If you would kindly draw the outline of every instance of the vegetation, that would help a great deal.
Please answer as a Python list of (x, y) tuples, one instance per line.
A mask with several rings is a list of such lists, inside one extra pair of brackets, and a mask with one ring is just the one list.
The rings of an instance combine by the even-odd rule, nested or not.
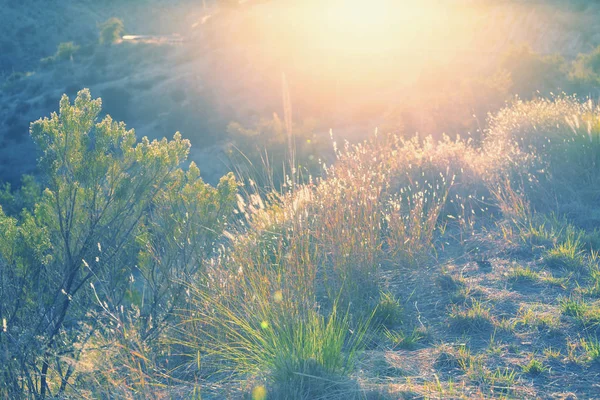
[(41, 151), (40, 165), (44, 173), (39, 182), (46, 187), (43, 191), (21, 190), (23, 210), (12, 216), (0, 210), (0, 223), (3, 233), (0, 243), (2, 260), (0, 312), (4, 328), (0, 341), (2, 352), (3, 396), (17, 397), (23, 394), (45, 397), (63, 394), (75, 372), (74, 364), (82, 355), (82, 345), (113, 325), (118, 329), (125, 329), (121, 320), (137, 313), (136, 328), (142, 340), (160, 337), (162, 328), (182, 299), (185, 282), (209, 253), (233, 206), (236, 184), (231, 176), (225, 177), (216, 189), (205, 185), (199, 177), (199, 170), (192, 164), (186, 172), (178, 168), (187, 156), (190, 144), (177, 133), (172, 141), (137, 141), (133, 131), (107, 117), (101, 121), (97, 120), (101, 105), (100, 100), (92, 100), (88, 91), (81, 91), (72, 105), (65, 95), (60, 102), (60, 113), (32, 123), (31, 134)]
[[(121, 41), (123, 22), (113, 17), (100, 26), (100, 46), (63, 43), (36, 73), (11, 73), (0, 94), (11, 105), (0, 113), (4, 128), (17, 126), (36, 112), (40, 101), (54, 110), (55, 79), (63, 95), (55, 112), (30, 124), (29, 134), (39, 157), (36, 171), (0, 185), (0, 399), (96, 399), (241, 398), (264, 399), (532, 398), (593, 398), (594, 389), (580, 383), (595, 380), (600, 356), (600, 106), (592, 99), (555, 92), (594, 89), (600, 80), (599, 49), (573, 59), (537, 54), (527, 46), (511, 48), (481, 75), (436, 81), (436, 70), (409, 89), (411, 100), (385, 110), (385, 129), (338, 144), (333, 133), (324, 134), (329, 101), (342, 109), (344, 96), (362, 91), (336, 81), (335, 95), (315, 105), (299, 102), (300, 116), (292, 118), (290, 95), (306, 88), (290, 87), (283, 75), (283, 115), (265, 119), (247, 109), (248, 118), (228, 124), (225, 151), (231, 170), (212, 185), (205, 182), (191, 155), (191, 143), (178, 132), (170, 140), (141, 138), (116, 119), (140, 116), (131, 104), (143, 103), (142, 92), (158, 102), (143, 115), (167, 115), (176, 122), (194, 113), (200, 123), (185, 125), (193, 133), (211, 124), (216, 105), (195, 102), (191, 73), (180, 78), (186, 83), (162, 95), (155, 81), (167, 82), (163, 71), (148, 72), (164, 55), (180, 56), (191, 48), (150, 37), (144, 44)], [(232, 18), (246, 35), (246, 8), (224, 0), (218, 13), (197, 25), (222, 27), (216, 18)], [(369, 100), (348, 111), (348, 125), (370, 118)], [(206, 65), (232, 76), (232, 59), (212, 48), (223, 58)], [(141, 122), (141, 129), (169, 129), (159, 118)], [(106, 104), (81, 86), (96, 85)], [(260, 75), (259, 57), (253, 53), (253, 77)], [(19, 90), (27, 93), (31, 101), (17, 103)], [(583, 0), (567, 7), (594, 8)], [(237, 37), (235, 48), (241, 52), (246, 39)], [(47, 78), (39, 88), (33, 84), (38, 75)], [(111, 73), (118, 75), (117, 83), (104, 82)], [(388, 89), (381, 83), (373, 89), (378, 95)], [(201, 31), (202, 40), (214, 40), (208, 31)], [(416, 127), (427, 128), (413, 136)]]
[(123, 22), (121, 19), (113, 17), (107, 20), (99, 26), (100, 31), (99, 44), (109, 45), (114, 43), (120, 40), (125, 30)]
[[(40, 177), (26, 177), (20, 190), (2, 189), (0, 303), (3, 384), (0, 388), (3, 397), (100, 396), (111, 394), (157, 396), (165, 390), (191, 394), (241, 390), (275, 397), (300, 398), (360, 396), (356, 367), (373, 341), (394, 351), (426, 348), (432, 337), (421, 316), (438, 308), (415, 308), (428, 297), (448, 305), (440, 324), (460, 335), (493, 336), (493, 352), (466, 357), (449, 350), (439, 368), (459, 367), (480, 393), (513, 393), (520, 387), (519, 372), (491, 364), (491, 357), (506, 352), (502, 342), (530, 330), (556, 332), (575, 326), (593, 336), (600, 315), (597, 305), (583, 298), (597, 286), (597, 254), (583, 245), (585, 224), (577, 213), (564, 214), (565, 207), (578, 200), (594, 211), (587, 189), (572, 184), (596, 178), (594, 106), (566, 97), (513, 104), (491, 119), (488, 134), (480, 148), (468, 140), (403, 139), (386, 135), (336, 151), (337, 164), (324, 170), (321, 178), (305, 181), (291, 176), (284, 192), (269, 191), (250, 180), (243, 187), (229, 174), (215, 188), (203, 182), (194, 163), (182, 170), (190, 145), (177, 133), (171, 141), (136, 141), (134, 132), (108, 116), (100, 121), (101, 103), (83, 89), (73, 103), (63, 95), (59, 112), (31, 124), (31, 135), (40, 150)], [(468, 248), (483, 226), (498, 233), (485, 240), (511, 246), (541, 246), (542, 252), (526, 252), (521, 262), (502, 273), (519, 293), (547, 284), (556, 311), (522, 306), (514, 316), (501, 312), (503, 306), (448, 269), (455, 248)], [(531, 352), (521, 372), (535, 377), (552, 372)], [(580, 341), (580, 359), (595, 360), (593, 339)], [(561, 131), (554, 128), (565, 110), (573, 112)], [(551, 136), (569, 138), (544, 147), (536, 143)], [(554, 194), (554, 205), (537, 200), (550, 189)], [(391, 273), (404, 289), (396, 289), (383, 278)], [(416, 290), (430, 284), (443, 290), (421, 291), (412, 307)], [(578, 118), (589, 121), (584, 134), (573, 121)], [(568, 173), (553, 165), (570, 162)], [(498, 274), (494, 264), (485, 274)], [(544, 267), (564, 276), (550, 276)], [(531, 183), (514, 190), (516, 182)], [(550, 211), (565, 217), (543, 216)], [(235, 389), (231, 382), (245, 382)]]

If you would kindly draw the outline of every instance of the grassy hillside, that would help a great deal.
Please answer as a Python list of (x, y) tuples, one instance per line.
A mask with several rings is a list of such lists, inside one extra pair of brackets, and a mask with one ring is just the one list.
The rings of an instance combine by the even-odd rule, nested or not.
[[(304, 183), (290, 176), (290, 186), (284, 193), (264, 193), (250, 181), (242, 190), (230, 175), (214, 189), (200, 181), (194, 164), (186, 172), (174, 168), (186, 158), (188, 142), (175, 135), (173, 142), (136, 142), (132, 132), (108, 119), (88, 130), (101, 108), (83, 91), (72, 106), (64, 97), (60, 115), (35, 122), (32, 134), (43, 151), (44, 178), (21, 192), (3, 194), (0, 224), (5, 233), (0, 242), (3, 333), (0, 340), (4, 355), (2, 396), (9, 398), (21, 394), (83, 398), (187, 398), (195, 396), (271, 398), (593, 398), (598, 367), (598, 242), (599, 119), (597, 106), (566, 97), (514, 104), (491, 118), (482, 144), (462, 140), (404, 139), (383, 134), (337, 151), (336, 165), (327, 167), (322, 178)], [(30, 324), (46, 314), (51, 323)], [(113, 217), (121, 215), (122, 225), (112, 226)], [(56, 152), (72, 137), (66, 153)], [(87, 148), (88, 137), (98, 143), (94, 149)], [(39, 305), (32, 299), (50, 295)], [(83, 261), (71, 260), (72, 251)]]
[[(130, 1), (117, 3), (63, 3), (47, 15), (48, 26), (74, 32), (82, 21), (105, 20), (116, 12), (140, 11), (99, 40), (95, 22), (89, 40), (47, 34), (60, 43), (27, 73), (7, 75), (1, 93), (0, 200), (0, 399), (365, 399), (596, 398), (600, 392), (600, 107), (592, 96), (600, 86), (600, 64), (594, 29), (583, 24), (600, 12), (595, 4), (518, 3), (422, 4), (401, 9), (405, 25), (391, 24), (387, 10), (356, 5), (341, 22), (325, 8), (316, 16), (310, 3), (278, 2), (208, 5), (177, 2)], [(11, 5), (10, 15), (34, 18), (37, 11)], [(385, 29), (358, 29), (370, 17)], [(80, 13), (71, 25), (58, 19)], [(509, 43), (514, 37), (529, 43), (530, 47)], [(146, 28), (147, 19), (166, 23)]]

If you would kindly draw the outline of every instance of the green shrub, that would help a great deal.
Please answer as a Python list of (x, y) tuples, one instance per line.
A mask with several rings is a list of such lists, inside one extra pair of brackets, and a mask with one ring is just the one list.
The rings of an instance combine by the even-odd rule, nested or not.
[[(141, 341), (161, 336), (185, 294), (184, 281), (189, 281), (212, 250), (214, 242), (224, 227), (232, 211), (237, 185), (231, 175), (224, 177), (217, 188), (204, 184), (194, 163), (185, 171), (179, 169), (189, 152), (189, 143), (176, 133), (173, 140), (150, 141), (145, 137), (138, 143), (133, 131), (107, 117), (100, 121), (101, 99), (92, 99), (88, 90), (81, 90), (72, 105), (66, 95), (60, 100), (60, 112), (31, 124), (31, 135), (40, 150), (39, 169), (42, 173), (38, 186), (28, 181), (7, 205), (7, 209), (25, 208), (20, 214), (7, 215), (0, 206), (0, 303), (5, 326), (0, 337), (0, 398), (60, 397), (68, 393), (78, 367), (86, 362), (72, 362), (88, 355), (86, 345), (97, 341), (95, 335), (108, 336), (111, 343), (127, 343), (131, 337), (122, 329), (133, 326)], [(78, 382), (85, 381), (92, 387), (99, 373), (93, 367), (89, 374), (78, 374)], [(132, 385), (143, 384), (131, 374), (123, 378)], [(147, 348), (146, 344), (136, 352), (144, 351), (160, 353), (156, 348)], [(39, 186), (47, 188), (39, 194)]]
[(99, 40), (100, 44), (109, 45), (119, 41), (121, 38), (125, 30), (123, 22), (121, 19), (113, 17), (109, 19), (103, 23), (99, 26), (100, 31), (100, 35)]
[(63, 42), (58, 45), (57, 50), (54, 56), (56, 60), (72, 60), (75, 53), (79, 51), (80, 47), (72, 42)]

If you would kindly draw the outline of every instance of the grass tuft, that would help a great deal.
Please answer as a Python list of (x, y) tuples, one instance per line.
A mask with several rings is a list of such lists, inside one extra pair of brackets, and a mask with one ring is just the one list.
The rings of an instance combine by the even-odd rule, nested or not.
[(472, 303), (468, 306), (459, 307), (454, 305), (449, 315), (450, 321), (450, 325), (453, 330), (465, 333), (471, 333), (484, 332), (492, 330), (494, 326), (493, 318), (491, 314), (491, 310), (488, 306), (477, 300), (472, 300)]
[(523, 373), (533, 376), (537, 376), (540, 375), (548, 370), (548, 369), (542, 362), (535, 358), (532, 358), (527, 364), (522, 366), (522, 369)]
[(387, 328), (391, 328), (400, 324), (402, 321), (403, 310), (401, 305), (391, 292), (381, 291), (379, 302), (373, 316), (372, 321), (378, 325), (382, 325)]

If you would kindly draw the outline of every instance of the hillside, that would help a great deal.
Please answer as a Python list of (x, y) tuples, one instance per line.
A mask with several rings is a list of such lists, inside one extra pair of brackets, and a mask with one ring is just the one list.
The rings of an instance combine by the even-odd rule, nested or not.
[[(64, 1), (31, 7), (10, 3), (5, 8), (2, 65), (7, 80), (1, 93), (2, 157), (1, 176), (17, 185), (21, 173), (34, 171), (34, 148), (27, 134), (29, 121), (53, 111), (62, 92), (72, 95), (85, 86), (104, 99), (104, 111), (134, 126), (140, 136), (161, 137), (179, 130), (193, 141), (195, 154), (191, 155), (209, 181), (214, 182), (228, 169), (228, 158), (221, 148), (228, 140), (227, 125), (234, 120), (252, 128), (261, 118), (269, 118), (275, 112), (282, 116), (281, 86), (282, 72), (288, 81), (295, 122), (301, 124), (308, 119), (315, 119), (319, 137), (333, 128), (338, 138), (363, 138), (375, 128), (432, 134), (474, 131), (480, 123), (470, 117), (474, 113), (480, 122), (491, 108), (501, 106), (510, 96), (510, 91), (501, 87), (507, 83), (494, 83), (493, 67), (512, 44), (529, 43), (534, 51), (544, 54), (559, 53), (570, 59), (595, 47), (600, 38), (591, 22), (600, 10), (591, 5), (585, 12), (537, 3), (532, 5), (507, 3), (475, 6), (455, 5), (438, 10), (422, 27), (410, 26), (400, 33), (429, 39), (419, 39), (408, 46), (386, 42), (374, 48), (375, 32), (368, 48), (353, 54), (342, 48), (331, 53), (329, 45), (281, 47), (281, 43), (297, 43), (313, 40), (301, 31), (285, 30), (285, 26), (323, 26), (321, 19), (330, 17), (313, 13), (295, 13), (288, 3), (269, 2), (227, 11), (210, 4), (205, 8), (198, 2), (173, 1), (73, 2)], [(148, 40), (125, 42), (106, 48), (96, 46), (97, 26), (111, 16), (123, 18), (127, 33), (147, 35), (180, 35), (178, 41)], [(59, 43), (72, 41), (83, 47), (69, 60), (43, 66), (38, 60), (52, 55)], [(430, 79), (438, 70), (451, 71), (452, 79)], [(321, 89), (334, 78), (337, 90), (327, 93)], [(373, 77), (365, 84), (356, 85), (358, 76)], [(406, 104), (406, 92), (422, 93)], [(444, 37), (443, 31), (453, 30), (453, 38)], [(366, 65), (358, 60), (368, 56), (372, 61)], [(457, 80), (462, 89), (452, 94)], [(496, 103), (480, 107), (482, 101)]]
[(600, 109), (600, 28), (596, 31), (600, 5), (584, 1), (462, 2), (324, 1), (49, 1), (5, 4), (1, 18), (7, 28), (0, 60), (4, 73), (0, 94), (0, 399), (250, 399), (254, 400), (539, 399), (592, 399), (600, 397)]

